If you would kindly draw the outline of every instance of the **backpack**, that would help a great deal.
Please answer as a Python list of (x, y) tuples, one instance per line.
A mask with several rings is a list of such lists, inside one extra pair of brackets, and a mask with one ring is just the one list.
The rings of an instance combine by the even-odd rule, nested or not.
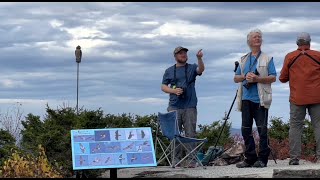
[(214, 147), (215, 146), (210, 146), (205, 155), (204, 154), (204, 158), (201, 161), (201, 163), (205, 166), (209, 165), (209, 163), (213, 161), (218, 157), (224, 152), (224, 148), (220, 146)]

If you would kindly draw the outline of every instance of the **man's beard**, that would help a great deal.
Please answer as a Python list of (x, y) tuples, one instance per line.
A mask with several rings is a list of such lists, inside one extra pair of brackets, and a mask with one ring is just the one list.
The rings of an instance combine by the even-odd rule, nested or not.
[(178, 63), (182, 63), (182, 64), (187, 62), (188, 59), (186, 57), (186, 60), (182, 60), (178, 59), (177, 60)]

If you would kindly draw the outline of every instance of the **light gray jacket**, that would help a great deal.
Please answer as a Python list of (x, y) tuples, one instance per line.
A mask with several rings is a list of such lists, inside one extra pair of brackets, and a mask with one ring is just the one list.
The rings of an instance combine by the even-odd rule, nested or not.
[[(272, 100), (272, 92), (271, 83), (267, 84), (257, 83), (259, 97), (260, 99), (260, 105), (263, 106), (268, 109), (270, 108)], [(261, 54), (258, 59), (257, 64), (257, 71), (258, 71), (260, 75), (258, 76), (263, 77), (267, 77), (268, 75), (268, 67), (269, 63), (272, 58), (265, 54), (266, 53), (261, 52)], [(241, 111), (242, 100), (242, 96), (243, 86), (241, 82), (237, 93), (237, 106), (238, 104), (237, 110), (240, 111)], [(240, 61), (239, 66), (241, 70), (241, 75), (244, 75), (243, 71), (244, 67), (245, 64), (248, 58), (250, 53), (249, 53), (244, 56), (241, 57)]]

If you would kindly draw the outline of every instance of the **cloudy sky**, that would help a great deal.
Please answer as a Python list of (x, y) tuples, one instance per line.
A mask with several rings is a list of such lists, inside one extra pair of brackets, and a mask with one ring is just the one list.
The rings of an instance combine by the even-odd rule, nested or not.
[[(168, 95), (160, 90), (164, 70), (175, 63), (172, 53), (174, 48), (180, 45), (188, 48), (189, 63), (197, 63), (195, 54), (199, 49), (203, 49), (206, 70), (196, 81), (198, 100), (198, 124), (210, 124), (214, 121), (221, 120), (232, 104), (238, 85), (233, 82), (234, 71), (234, 63), (249, 50), (246, 43), (246, 35), (251, 29), (260, 28), (263, 33), (263, 43), (262, 50), (274, 58), (276, 69), (279, 76), (285, 54), (296, 49), (295, 39), (298, 32), (305, 31), (311, 34), (312, 48), (320, 50), (320, 25), (319, 3), (272, 3), (262, 2), (256, 3), (214, 2), (198, 3), (148, 2), (112, 3), (108, 2), (46, 3), (17, 2), (13, 3), (0, 2), (0, 59), (1, 65), (0, 78), (0, 113), (4, 112), (19, 101), (25, 114), (30, 113), (44, 117), (46, 104), (53, 108), (65, 105), (76, 108), (77, 66), (74, 53), (77, 44), (82, 47), (83, 56), (79, 68), (79, 106), (86, 109), (95, 110), (101, 107), (105, 114), (129, 113), (139, 115), (147, 115), (167, 111)], [(282, 84), (278, 80), (273, 85), (273, 102), (268, 116), (283, 117), (284, 122), (289, 120), (288, 84)], [(233, 106), (229, 120), (236, 129), (241, 126), (241, 113)]]

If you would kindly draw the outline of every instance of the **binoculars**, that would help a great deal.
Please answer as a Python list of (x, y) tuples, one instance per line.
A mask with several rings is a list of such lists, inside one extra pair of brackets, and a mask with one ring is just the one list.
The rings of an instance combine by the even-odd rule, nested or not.
[(174, 86), (173, 87), (174, 89), (179, 88), (181, 88), (183, 91), (183, 93), (178, 96), (178, 97), (182, 99), (185, 98), (185, 94), (187, 89), (186, 87), (182, 87), (176, 86), (178, 87)]
[(178, 97), (182, 99), (185, 98), (186, 89), (188, 88), (182, 87), (178, 87), (176, 88), (181, 88), (183, 91), (183, 93), (178, 96)]

